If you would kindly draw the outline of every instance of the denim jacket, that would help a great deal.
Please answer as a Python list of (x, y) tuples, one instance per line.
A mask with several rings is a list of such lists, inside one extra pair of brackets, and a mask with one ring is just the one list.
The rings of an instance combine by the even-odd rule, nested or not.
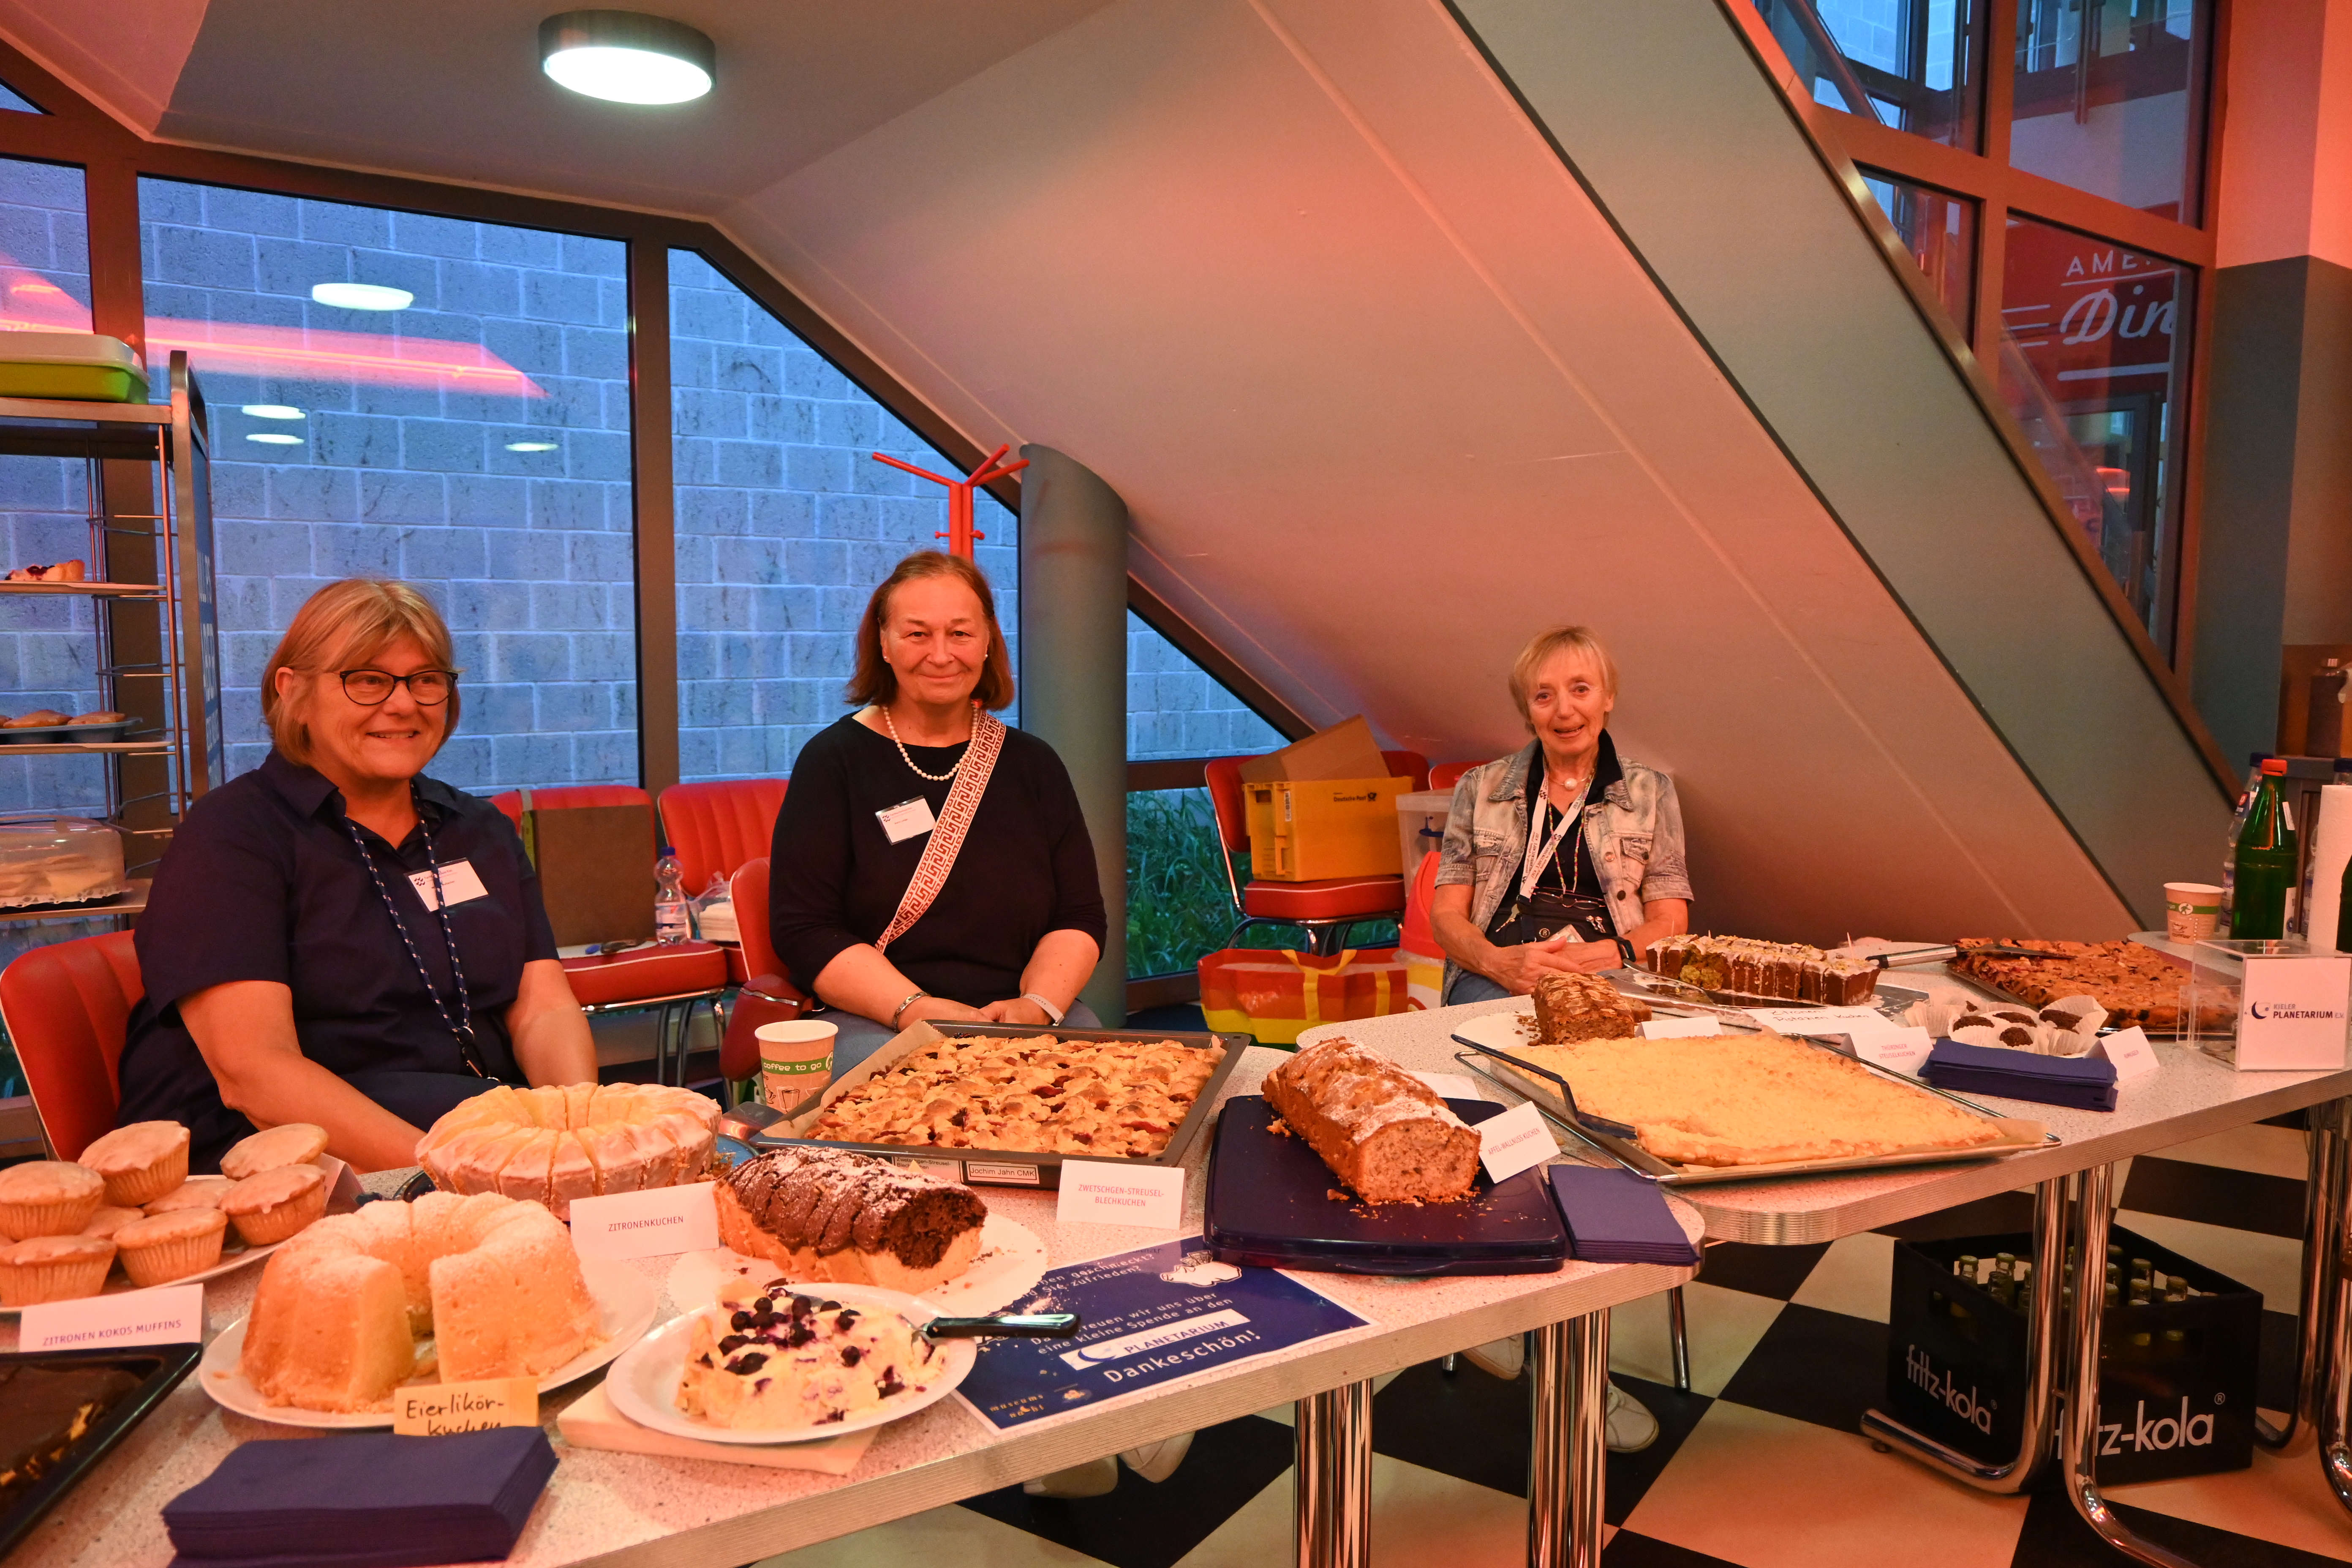
[[(1628, 933), (1643, 923), (1647, 900), (1693, 898), (1686, 870), (1684, 829), (1672, 779), (1654, 768), (1621, 757), (1622, 777), (1609, 784), (1601, 798), (1585, 805), (1581, 830), (1618, 934)], [(1473, 889), (1470, 920), (1481, 931), (1486, 930), (1507, 900), (1524, 858), (1528, 831), (1528, 779), (1538, 755), (1538, 742), (1531, 742), (1518, 752), (1475, 768), (1457, 782), (1451, 804), (1436, 879), (1437, 886), (1469, 884)], [(1462, 968), (1449, 958), (1443, 984), (1450, 989)], [(1604, 730), (1600, 745), (1614, 758), (1614, 741)]]

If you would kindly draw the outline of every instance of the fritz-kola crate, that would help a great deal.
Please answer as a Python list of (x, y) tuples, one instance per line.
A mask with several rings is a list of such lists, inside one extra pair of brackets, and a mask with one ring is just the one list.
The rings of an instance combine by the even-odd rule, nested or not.
[[(2109, 1308), (2103, 1317), (2097, 1476), (2103, 1484), (2119, 1484), (2245, 1468), (2251, 1464), (2262, 1305), (2259, 1292), (2119, 1227), (2110, 1233), (2128, 1280), (2130, 1258), (2147, 1258), (2158, 1274), (2184, 1277), (2196, 1294), (2182, 1301)], [(2016, 1455), (2025, 1379), (2025, 1320), (2021, 1310), (1952, 1271), (1959, 1257), (2031, 1256), (2031, 1235), (2021, 1234), (1896, 1245), (1893, 1254), (1885, 1398), (1890, 1414), (1916, 1430), (1972, 1457), (1998, 1463)], [(2031, 1277), (2037, 1291), (2045, 1284), (2038, 1265)]]

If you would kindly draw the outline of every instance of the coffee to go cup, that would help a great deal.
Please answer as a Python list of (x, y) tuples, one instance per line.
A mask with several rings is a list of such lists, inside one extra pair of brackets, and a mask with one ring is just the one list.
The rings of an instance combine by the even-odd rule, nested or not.
[(814, 1020), (795, 1020), (761, 1025), (755, 1032), (761, 1059), (763, 1097), (769, 1107), (785, 1111), (824, 1092), (831, 1079), (836, 1025)]
[(2171, 940), (2184, 942), (2209, 940), (2215, 935), (2220, 917), (2221, 890), (2218, 886), (2186, 882), (2169, 882), (2164, 885), (2167, 934)]

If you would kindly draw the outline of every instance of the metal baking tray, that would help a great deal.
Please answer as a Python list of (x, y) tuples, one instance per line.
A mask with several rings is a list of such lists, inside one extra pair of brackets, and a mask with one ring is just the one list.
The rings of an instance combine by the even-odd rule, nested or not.
[[(954, 1022), (946, 1030), (920, 1021), (898, 1036), (818, 1095), (790, 1109), (782, 1119), (748, 1140), (761, 1149), (809, 1142), (866, 1152), (965, 1183), (1058, 1190), (1060, 1163), (1066, 1156), (1113, 1164), (1176, 1167), (1214, 1116), (1220, 1090), (1252, 1041), (1250, 1037), (1206, 1032), (1087, 1029)], [(1197, 1047), (1222, 1044), (1225, 1053), (1159, 1154), (1146, 1158), (940, 1147), (925, 1145), (845, 1142), (803, 1137), (823, 1109), (847, 1089), (892, 1067), (905, 1057), (940, 1039), (970, 1036), (1014, 1038), (1049, 1036), (1068, 1043), (1171, 1040)]]
[[(1580, 1111), (1566, 1079), (1533, 1063), (1457, 1035), (1454, 1037), (1465, 1047), (1455, 1058), (1477, 1076), (1535, 1104), (1545, 1118), (1638, 1175), (1664, 1185), (1689, 1185), (1781, 1177), (1825, 1172), (1874, 1169), (2000, 1157), (2024, 1149), (2061, 1142), (2042, 1122), (2006, 1116), (1971, 1100), (1851, 1057), (1866, 1069), (1916, 1091), (1945, 1100), (2002, 1128), (2004, 1142), (1964, 1150), (1921, 1150), (1885, 1154), (1722, 1167), (1680, 1165), (1657, 1158), (1634, 1142), (1632, 1128)], [(1501, 1061), (1534, 1082), (1490, 1070), (1489, 1062)], [(1844, 1057), (1834, 1047), (1807, 1038), (1806, 1045)]]
[(1879, 981), (1872, 995), (1861, 1003), (1837, 1004), (1706, 989), (1686, 982), (1636, 971), (1610, 971), (1606, 975), (1620, 993), (1654, 1005), (1661, 1004), (1721, 1016), (1754, 1006), (1782, 1008), (1825, 1008), (1842, 1006), (1870, 1006), (1891, 1017), (1897, 1017), (1915, 1003), (1929, 999), (1927, 993)]
[(84, 1479), (116, 1445), (156, 1407), (199, 1363), (203, 1347), (189, 1343), (139, 1348), (7, 1353), (0, 1356), (0, 1367), (30, 1364), (61, 1366), (91, 1365), (120, 1368), (142, 1378), (138, 1385), (100, 1415), (47, 1475), (0, 1504), (0, 1559), (14, 1550), (51, 1506)]
[[(1947, 973), (1955, 980), (1984, 993), (1992, 999), (2009, 1003), (2038, 1012), (2046, 1004), (2037, 1003), (1970, 972), (1955, 968), (1948, 960), (1945, 965)], [(2187, 1016), (2179, 1016), (2172, 1028), (2137, 1025), (2149, 1039), (2186, 1040), (2191, 1033)], [(2184, 970), (2181, 998), (2176, 1005), (2177, 1014), (2186, 1014), (2189, 980)], [(2110, 1020), (2097, 1033), (2106, 1035), (2133, 1026)], [(2235, 1026), (2233, 1016), (2227, 1023), (2217, 1021), (2212, 1026), (2217, 1029)]]

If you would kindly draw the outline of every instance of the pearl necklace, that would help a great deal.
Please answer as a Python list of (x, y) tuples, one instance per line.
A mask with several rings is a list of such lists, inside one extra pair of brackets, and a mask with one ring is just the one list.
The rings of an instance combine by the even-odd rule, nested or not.
[[(965, 759), (961, 757), (945, 772), (934, 774), (927, 772), (914, 763), (905, 743), (898, 735), (887, 707), (884, 706), (881, 710), (887, 731), (897, 746), (906, 765), (919, 777), (931, 782), (946, 782), (956, 778)], [(969, 755), (969, 736), (965, 756)]]

